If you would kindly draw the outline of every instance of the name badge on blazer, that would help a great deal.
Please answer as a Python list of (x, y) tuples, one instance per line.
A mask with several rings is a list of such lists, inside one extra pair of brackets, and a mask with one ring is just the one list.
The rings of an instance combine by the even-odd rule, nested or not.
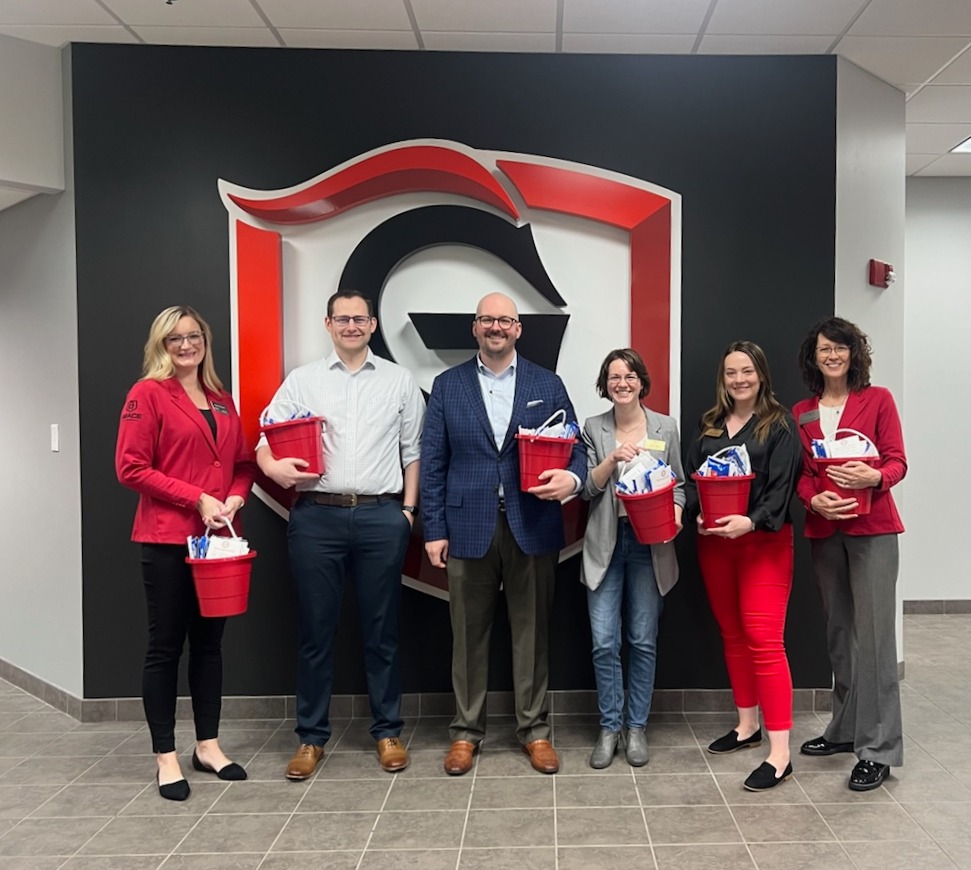
[(225, 405), (214, 401), (211, 402), (212, 409), (216, 412), (223, 414), (228, 414), (228, 410)]
[(647, 439), (644, 446), (647, 450), (663, 452), (666, 447), (666, 442), (662, 440), (652, 439)]
[(820, 419), (820, 414), (818, 409), (810, 411), (808, 411), (801, 414), (798, 420), (798, 424), (802, 426)]
[(724, 433), (724, 429), (718, 428), (710, 427), (703, 432), (703, 436), (708, 437), (721, 437)]

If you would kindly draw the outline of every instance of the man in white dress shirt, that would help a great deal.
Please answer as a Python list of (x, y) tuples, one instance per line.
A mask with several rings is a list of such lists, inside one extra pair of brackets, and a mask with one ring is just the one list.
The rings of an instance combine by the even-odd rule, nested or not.
[(410, 371), (374, 355), (367, 345), (377, 326), (372, 301), (356, 291), (340, 291), (329, 298), (325, 326), (333, 341), (333, 352), (327, 357), (291, 371), (272, 400), (297, 402), (325, 419), (325, 471), (322, 477), (304, 472), (307, 462), (294, 458), (274, 458), (265, 441), (257, 448), (257, 462), (264, 473), (279, 485), (299, 489), (288, 523), (289, 556), (300, 608), (296, 720), (300, 746), (287, 767), (286, 778), (299, 782), (313, 775), (330, 735), (329, 708), (333, 686), (333, 651), (346, 576), (353, 578), (365, 647), (365, 662), (372, 719), (370, 733), (375, 740), (381, 768), (392, 773), (408, 766), (408, 753), (399, 739), (402, 727), (398, 627), (401, 570), (417, 505), (421, 432), (425, 401)]

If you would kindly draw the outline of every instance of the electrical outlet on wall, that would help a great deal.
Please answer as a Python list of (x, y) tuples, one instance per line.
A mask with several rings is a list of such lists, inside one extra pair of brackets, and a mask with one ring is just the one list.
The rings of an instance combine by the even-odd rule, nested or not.
[(53, 423), (50, 427), (50, 448), (52, 452), (59, 452), (59, 424)]

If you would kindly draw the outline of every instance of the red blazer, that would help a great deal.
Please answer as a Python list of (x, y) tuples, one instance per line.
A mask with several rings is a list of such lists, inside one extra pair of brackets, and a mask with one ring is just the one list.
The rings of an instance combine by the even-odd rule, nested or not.
[(204, 534), (205, 528), (196, 506), (201, 494), (206, 493), (222, 501), (235, 494), (246, 500), (252, 486), (257, 467), (244, 441), (241, 425), (231, 396), (227, 392), (215, 393), (205, 390), (216, 422), (217, 436), (214, 442), (208, 423), (175, 377), (163, 381), (141, 380), (130, 391), (121, 414), (115, 458), (117, 479), (140, 494), (132, 532), (132, 540), (145, 543), (184, 544), (187, 536)]
[(872, 535), (904, 532), (904, 527), (889, 489), (905, 477), (907, 466), (900, 419), (890, 390), (876, 385), (849, 393), (839, 424), (840, 428), (853, 428), (870, 438), (881, 456), (875, 467), (881, 471), (882, 481), (872, 492), (871, 513), (851, 520), (829, 521), (811, 511), (809, 504), (812, 497), (827, 488), (820, 480), (811, 449), (811, 440), (824, 438), (818, 415), (819, 403), (817, 396), (796, 403), (793, 410), (804, 453), (804, 460), (796, 491), (806, 510), (805, 536), (809, 538), (825, 538), (840, 529), (849, 535)]

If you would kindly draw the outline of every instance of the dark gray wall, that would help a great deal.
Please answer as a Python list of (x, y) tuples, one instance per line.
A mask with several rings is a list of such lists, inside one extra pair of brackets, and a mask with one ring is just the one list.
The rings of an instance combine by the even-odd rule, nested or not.
[[(151, 319), (165, 306), (184, 302), (198, 307), (215, 327), (217, 369), (229, 376), (229, 260), (226, 213), (217, 196), (216, 178), (263, 190), (294, 185), (374, 147), (411, 138), (450, 138), (478, 148), (540, 154), (590, 164), (653, 181), (683, 195), (682, 433), (693, 433), (696, 419), (712, 400), (715, 371), (722, 349), (733, 339), (748, 338), (763, 344), (772, 365), (777, 394), (790, 405), (804, 394), (793, 357), (807, 325), (834, 309), (835, 199), (835, 58), (827, 57), (573, 56), (190, 48), (81, 45), (73, 50), (83, 521), (85, 697), (137, 696), (146, 625), (136, 545), (127, 542), (136, 497), (114, 481), (113, 450), (120, 402), (139, 373), (141, 350)], [(295, 648), (294, 603), (286, 563), (283, 521), (254, 499), (247, 508), (247, 533), (259, 548), (250, 611), (229, 624), (225, 644), (226, 694), (292, 693)], [(679, 538), (683, 579), (669, 597), (661, 629), (657, 687), (726, 687), (720, 642), (698, 575), (692, 534)], [(402, 643), (406, 691), (449, 690), (450, 633), (446, 603), (404, 590)], [(585, 600), (575, 559), (561, 566), (554, 619), (552, 688), (592, 688)], [(796, 686), (830, 685), (820, 611), (804, 543), (800, 540), (787, 636)], [(339, 644), (336, 692), (365, 690), (352, 597), (348, 595)], [(493, 686), (509, 687), (508, 630), (502, 625), (494, 644)]]

